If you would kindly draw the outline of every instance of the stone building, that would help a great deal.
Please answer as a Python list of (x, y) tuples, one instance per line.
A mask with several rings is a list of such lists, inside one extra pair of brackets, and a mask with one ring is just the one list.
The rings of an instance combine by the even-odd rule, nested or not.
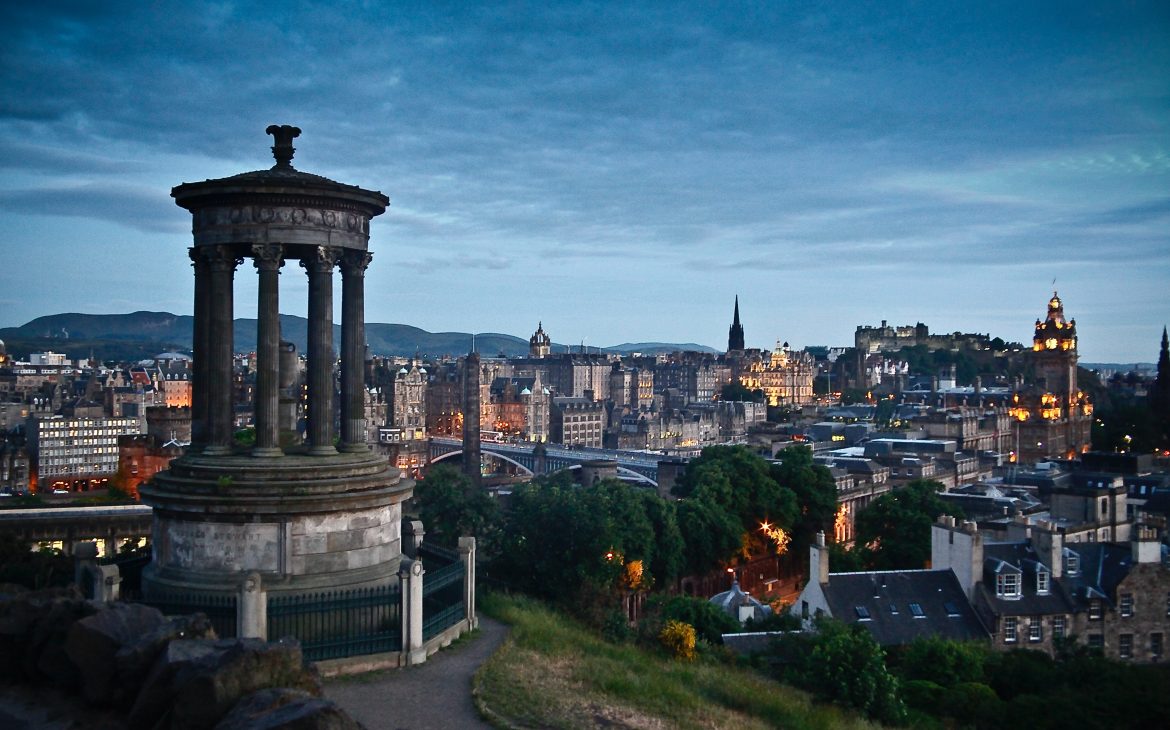
[(733, 321), (729, 328), (728, 343), (727, 349), (728, 353), (741, 352), (745, 349), (745, 343), (744, 330), (740, 321), (740, 315), (738, 303), (738, 295), (735, 298), (733, 317)]
[(987, 542), (973, 521), (959, 524), (945, 514), (932, 529), (932, 566), (953, 571), (990, 632), (993, 647), (1003, 650), (1025, 648), (1055, 654), (1061, 641), (1077, 641), (1120, 661), (1165, 662), (1165, 640), (1170, 628), (1170, 611), (1166, 608), (1170, 592), (1170, 573), (1156, 529), (1145, 527), (1135, 530), (1133, 540), (1116, 542), (1070, 542), (1058, 523), (1040, 521), (1007, 541)]
[(602, 448), (605, 428), (605, 409), (602, 403), (589, 398), (561, 397), (553, 397), (550, 409), (550, 441), (568, 446)]
[(1010, 413), (1015, 422), (1014, 461), (1026, 464), (1053, 458), (1072, 458), (1089, 449), (1093, 406), (1089, 399), (1078, 387), (1077, 374), (1078, 351), (1075, 319), (1066, 320), (1062, 302), (1055, 292), (1048, 303), (1046, 319), (1036, 319), (1030, 362), (1033, 378), (1027, 388), (1020, 388), (1012, 395)]
[(399, 368), (389, 383), (391, 407), (391, 416), (388, 425), (401, 428), (405, 440), (426, 439), (427, 411), (427, 394), (428, 374), (427, 369), (412, 361), (409, 366)]
[(739, 372), (739, 383), (750, 390), (762, 390), (770, 406), (802, 406), (814, 401), (813, 387), (816, 371), (815, 363), (811, 355), (806, 352), (793, 352), (786, 341), (782, 344), (778, 342), (776, 348), (769, 355), (749, 353)]
[(536, 359), (541, 359), (549, 356), (551, 352), (551, 339), (545, 332), (542, 326), (542, 322), (538, 322), (538, 328), (529, 341), (530, 346), (529, 357)]
[(38, 491), (57, 489), (84, 491), (104, 487), (118, 470), (118, 437), (141, 433), (141, 421), (137, 418), (111, 418), (87, 415), (89, 411), (82, 411), (82, 415), (75, 415), (78, 411), (71, 411), (70, 415), (50, 416), (31, 416), (26, 423), (27, 446), (33, 457), (35, 476)]

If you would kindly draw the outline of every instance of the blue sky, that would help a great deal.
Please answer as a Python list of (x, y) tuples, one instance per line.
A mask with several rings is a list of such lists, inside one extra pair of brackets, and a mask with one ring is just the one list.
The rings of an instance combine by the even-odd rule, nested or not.
[[(1038, 3), (567, 3), (561, 4), (80, 2), (4, 3), (0, 23), (0, 327), (56, 312), (192, 311), (188, 216), (168, 197), (172, 185), (271, 166), (267, 124), (299, 125), (297, 168), (386, 193), (392, 207), (373, 223), (366, 319), (425, 328), (529, 335), (540, 319), (555, 341), (601, 345), (652, 340), (725, 345), (733, 298), (739, 294), (748, 346), (849, 344), (858, 324), (926, 322), (933, 331), (973, 331), (1026, 341), (1055, 283), (1081, 334), (1082, 357), (1091, 361), (1153, 361), (1170, 309), (1170, 9), (1166, 2)], [(303, 315), (306, 289), (298, 268), (285, 267), (281, 310)], [(255, 277), (242, 267), (236, 290), (238, 316), (254, 315)]]

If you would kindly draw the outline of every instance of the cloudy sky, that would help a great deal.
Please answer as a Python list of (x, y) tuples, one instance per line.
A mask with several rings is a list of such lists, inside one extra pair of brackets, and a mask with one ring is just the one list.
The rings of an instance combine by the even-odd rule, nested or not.
[[(392, 207), (373, 224), (366, 319), (444, 330), (530, 334), (539, 319), (558, 342), (692, 341), (724, 348), (733, 298), (739, 294), (748, 346), (849, 344), (858, 324), (926, 322), (933, 331), (974, 331), (1024, 341), (1055, 285), (1078, 324), (1085, 360), (1154, 361), (1163, 324), (1170, 323), (1170, 11), (1166, 1), (1085, 3), (781, 3), (435, 3), (87, 2), (2, 3), (0, 23), (0, 327), (56, 312), (192, 311), (188, 215), (168, 197), (173, 185), (269, 167), (269, 123), (299, 125), (297, 168), (387, 193)], [(281, 310), (302, 315), (306, 290), (299, 268), (285, 267)], [(237, 315), (254, 316), (255, 277), (244, 272), (237, 283)]]

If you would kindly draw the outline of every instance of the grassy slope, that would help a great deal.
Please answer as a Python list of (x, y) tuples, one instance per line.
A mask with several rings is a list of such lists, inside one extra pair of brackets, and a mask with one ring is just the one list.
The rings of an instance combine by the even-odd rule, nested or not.
[(814, 705), (807, 694), (761, 677), (756, 674), (710, 660), (685, 663), (631, 645), (609, 643), (567, 618), (531, 600), (494, 594), (482, 597), (484, 611), (513, 626), (509, 640), (482, 666), (475, 678), (476, 703), (498, 722), (520, 727), (583, 728), (602, 726), (638, 728), (867, 728), (875, 726), (830, 706)]

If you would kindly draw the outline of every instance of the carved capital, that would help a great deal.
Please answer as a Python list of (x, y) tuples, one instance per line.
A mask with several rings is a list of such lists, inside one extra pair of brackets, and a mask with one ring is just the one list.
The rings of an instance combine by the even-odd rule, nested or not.
[(372, 259), (372, 254), (367, 251), (360, 251), (346, 250), (341, 257), (340, 266), (343, 276), (349, 277), (355, 275), (359, 276), (363, 275)]
[(188, 250), (189, 256), (192, 262), (192, 266), (198, 271), (196, 272), (206, 271), (206, 267), (207, 261), (203, 252), (203, 249), (198, 247), (189, 247)]
[(244, 260), (237, 255), (233, 247), (225, 245), (199, 247), (207, 266), (214, 272), (233, 272), (238, 265)]
[(283, 247), (278, 244), (256, 244), (251, 247), (251, 251), (254, 264), (257, 270), (266, 271), (278, 270), (283, 264)]
[(322, 273), (331, 274), (333, 269), (337, 263), (340, 253), (339, 249), (323, 246), (318, 246), (314, 248), (312, 253), (301, 259), (300, 265), (310, 273)]

